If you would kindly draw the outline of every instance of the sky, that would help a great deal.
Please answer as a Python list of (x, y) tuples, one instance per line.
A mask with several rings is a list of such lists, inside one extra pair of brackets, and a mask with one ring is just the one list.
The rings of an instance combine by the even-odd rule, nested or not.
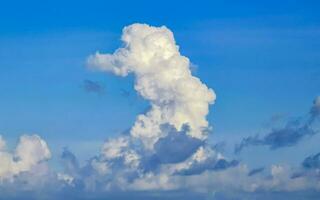
[[(258, 1), (163, 1), (159, 2), (141, 1), (59, 1), (5, 1), (0, 6), (0, 174), (0, 199), (21, 199), (25, 193), (32, 199), (58, 199), (62, 196), (70, 195), (70, 199), (102, 199), (106, 198), (127, 199), (187, 199), (229, 199), (318, 199), (320, 195), (319, 121), (320, 109), (320, 25), (319, 2), (310, 0)], [(232, 180), (240, 178), (240, 183), (234, 184)]]

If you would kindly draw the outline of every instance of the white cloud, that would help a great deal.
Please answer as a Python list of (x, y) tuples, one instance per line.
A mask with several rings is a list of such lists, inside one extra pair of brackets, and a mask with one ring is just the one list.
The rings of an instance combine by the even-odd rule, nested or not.
[(15, 175), (17, 175), (22, 172), (26, 172), (31, 170), (31, 169), (39, 164), (43, 161), (48, 160), (51, 156), (50, 151), (45, 141), (40, 138), (39, 136), (35, 135), (27, 136), (29, 135), (24, 135), (20, 137), (19, 142), (14, 152), (14, 153), (9, 152), (4, 150), (4, 145), (5, 143), (1, 137), (0, 142), (2, 147), (0, 150), (0, 180), (2, 179), (11, 178)]
[(164, 136), (160, 129), (160, 125), (165, 124), (173, 125), (179, 131), (184, 124), (188, 124), (190, 128), (189, 134), (194, 137), (201, 139), (206, 139), (206, 132), (204, 131), (209, 125), (206, 119), (209, 109), (209, 104), (213, 103), (215, 99), (215, 93), (204, 84), (196, 77), (192, 76), (190, 68), (191, 64), (188, 58), (180, 54), (179, 49), (175, 42), (172, 31), (165, 27), (154, 27), (144, 24), (133, 24), (123, 29), (122, 41), (124, 42), (124, 47), (118, 49), (112, 54), (105, 54), (97, 53), (89, 57), (88, 62), (92, 68), (104, 71), (108, 71), (120, 76), (127, 76), (130, 72), (135, 75), (135, 88), (142, 97), (151, 102), (151, 109), (145, 114), (139, 115), (131, 131), (132, 136), (141, 140), (146, 148), (152, 149), (154, 144), (159, 138)]
[[(305, 180), (311, 177), (305, 177), (298, 179), (290, 178), (293, 172), (291, 168), (279, 165), (271, 166), (269, 172), (258, 174), (254, 176), (249, 176), (250, 169), (244, 164), (238, 165), (238, 161), (229, 161), (220, 154), (207, 145), (207, 130), (211, 128), (206, 118), (209, 111), (209, 107), (216, 99), (215, 93), (198, 79), (191, 74), (191, 64), (188, 58), (180, 54), (179, 49), (175, 42), (173, 34), (167, 27), (154, 27), (144, 24), (134, 24), (123, 28), (122, 40), (124, 45), (112, 54), (97, 53), (88, 58), (88, 63), (91, 68), (112, 73), (119, 76), (126, 76), (131, 73), (135, 76), (135, 90), (145, 99), (150, 101), (151, 109), (146, 113), (138, 116), (129, 136), (121, 137), (107, 141), (102, 149), (100, 158), (93, 160), (91, 165), (99, 171), (110, 175), (116, 171), (116, 178), (111, 179), (109, 183), (110, 188), (116, 187), (124, 189), (137, 190), (163, 190), (184, 189), (196, 191), (229, 190), (251, 192), (259, 190), (285, 191), (302, 190), (309, 188), (317, 188), (315, 184), (311, 185)], [(311, 115), (318, 115), (320, 104), (320, 98), (316, 98)], [(187, 145), (194, 147), (192, 152), (182, 152)], [(162, 127), (174, 127), (169, 131)], [(185, 133), (188, 137), (183, 136)], [(142, 142), (143, 146), (139, 146)]]
[[(209, 111), (209, 105), (214, 103), (216, 97), (214, 91), (210, 89), (191, 73), (191, 64), (188, 58), (180, 54), (172, 32), (164, 26), (160, 27), (155, 27), (144, 24), (134, 24), (123, 28), (122, 40), (124, 45), (112, 54), (102, 54), (98, 52), (88, 58), (88, 63), (91, 68), (112, 73), (119, 76), (126, 76), (131, 72), (135, 78), (135, 90), (145, 99), (150, 101), (151, 107), (147, 113), (139, 115), (130, 131), (130, 135), (107, 140), (102, 148), (100, 158), (92, 160), (92, 167), (103, 173), (112, 171), (118, 175), (110, 184), (121, 183), (120, 188), (131, 185), (132, 179), (139, 185), (151, 187), (151, 179), (159, 180), (154, 184), (162, 188), (165, 179), (175, 174), (177, 169), (192, 170), (195, 166), (198, 171), (213, 170), (212, 165), (219, 159), (227, 161), (217, 155), (210, 147), (206, 146), (207, 134), (210, 127), (206, 117)], [(127, 176), (131, 173), (130, 178), (123, 176), (119, 182), (119, 174)], [(148, 180), (149, 183), (143, 184), (143, 180)]]

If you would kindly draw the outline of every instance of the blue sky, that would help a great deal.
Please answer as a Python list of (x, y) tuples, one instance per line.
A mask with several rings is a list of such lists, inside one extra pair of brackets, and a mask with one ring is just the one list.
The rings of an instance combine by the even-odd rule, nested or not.
[[(98, 152), (105, 139), (116, 136), (127, 131), (134, 123), (137, 115), (146, 111), (150, 105), (133, 90), (134, 76), (123, 78), (108, 74), (95, 72), (86, 67), (86, 58), (97, 51), (111, 53), (121, 45), (120, 36), (123, 27), (136, 22), (149, 24), (153, 26), (165, 25), (173, 32), (181, 53), (189, 58), (194, 65), (193, 74), (201, 79), (208, 87), (213, 88), (217, 95), (216, 103), (210, 107), (210, 112), (207, 118), (213, 129), (210, 139), (213, 143), (226, 142), (225, 154), (236, 159), (243, 160), (253, 167), (258, 167), (276, 163), (299, 165), (305, 157), (319, 152), (318, 134), (311, 140), (305, 139), (295, 146), (271, 151), (266, 147), (250, 147), (238, 155), (233, 155), (233, 146), (244, 138), (258, 133), (265, 134), (279, 123), (298, 117), (306, 117), (314, 99), (320, 95), (320, 17), (318, 1), (287, 0), (281, 1), (196, 1), (192, 2), (178, 1), (163, 1), (159, 2), (141, 1), (67, 1), (10, 1), (2, 2), (0, 8), (0, 132), (12, 149), (21, 134), (37, 134), (46, 140), (53, 154), (52, 165), (59, 169), (59, 155), (65, 146), (71, 149), (82, 163)], [(86, 79), (102, 86), (102, 92), (89, 91), (85, 90)]]

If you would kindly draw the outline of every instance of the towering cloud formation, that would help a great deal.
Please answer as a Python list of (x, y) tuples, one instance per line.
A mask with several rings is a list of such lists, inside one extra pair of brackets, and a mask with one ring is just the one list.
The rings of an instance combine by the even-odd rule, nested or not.
[(14, 152), (15, 153), (11, 153), (5, 149), (5, 141), (0, 136), (0, 180), (10, 178), (22, 172), (27, 172), (42, 162), (50, 158), (51, 154), (45, 141), (40, 138), (39, 136), (35, 135), (28, 136), (28, 135), (21, 136), (18, 144)]
[(178, 47), (175, 42), (172, 32), (164, 26), (160, 27), (154, 27), (144, 24), (134, 24), (124, 28), (122, 38), (125, 47), (117, 49), (113, 54), (103, 54), (97, 53), (89, 58), (89, 65), (93, 68), (104, 71), (108, 71), (120, 76), (126, 76), (130, 73), (135, 74), (135, 88), (142, 97), (151, 102), (151, 109), (145, 114), (138, 116), (137, 120), (131, 130), (131, 135), (141, 140), (146, 148), (152, 149), (156, 141), (161, 137), (165, 136), (161, 130), (159, 125), (166, 124), (173, 125), (177, 130), (181, 130), (182, 126), (187, 123), (190, 128), (189, 135), (202, 140), (206, 138), (206, 131), (203, 131), (208, 128), (208, 123), (206, 119), (209, 104), (213, 103), (215, 99), (215, 95), (213, 90), (209, 89), (197, 78), (191, 75), (189, 59), (181, 55)]
[(236, 161), (229, 162), (217, 153), (206, 144), (207, 134), (210, 127), (206, 118), (209, 111), (209, 105), (213, 103), (216, 97), (214, 91), (210, 89), (191, 73), (189, 59), (181, 55), (173, 37), (173, 33), (166, 27), (154, 27), (144, 24), (133, 24), (123, 29), (122, 39), (124, 43), (123, 47), (118, 49), (112, 54), (105, 54), (97, 53), (88, 58), (88, 63), (91, 68), (112, 73), (119, 76), (126, 76), (131, 73), (135, 76), (135, 90), (145, 99), (150, 101), (151, 107), (149, 111), (138, 116), (134, 125), (130, 130), (130, 135), (109, 140), (104, 145), (100, 157), (92, 160), (92, 167), (102, 173), (107, 174), (112, 170), (114, 174), (125, 174), (127, 181), (132, 183), (138, 176), (140, 185), (143, 180), (150, 180), (150, 176), (156, 176), (164, 178), (173, 175), (186, 175), (199, 174), (207, 170), (220, 170), (238, 165)]

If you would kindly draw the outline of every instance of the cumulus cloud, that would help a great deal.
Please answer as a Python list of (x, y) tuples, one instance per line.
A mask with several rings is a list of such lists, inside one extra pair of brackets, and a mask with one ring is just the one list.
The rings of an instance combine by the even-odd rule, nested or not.
[(98, 52), (88, 58), (88, 63), (91, 68), (98, 70), (112, 73), (119, 76), (126, 76), (132, 72), (135, 78), (134, 88), (139, 95), (150, 102), (150, 109), (144, 114), (139, 115), (130, 131), (130, 135), (107, 140), (102, 149), (101, 155), (92, 161), (95, 168), (100, 172), (107, 173), (114, 170), (131, 178), (122, 177), (127, 184), (134, 179), (144, 179), (151, 176), (165, 177), (180, 173), (196, 174), (208, 170), (216, 170), (235, 166), (235, 162), (230, 162), (223, 158), (206, 144), (208, 133), (211, 127), (206, 119), (210, 104), (214, 103), (216, 97), (214, 92), (191, 73), (191, 64), (188, 58), (180, 54), (179, 49), (175, 42), (173, 34), (166, 26), (155, 27), (144, 24), (133, 24), (123, 29), (122, 40), (124, 45), (112, 54), (103, 54)]
[[(12, 153), (6, 150), (6, 144), (0, 135), (0, 183), (4, 183), (0, 188), (0, 192), (3, 196), (23, 199), (26, 191), (35, 191), (32, 197), (40, 199), (99, 199), (103, 198), (118, 199), (222, 199), (250, 199), (247, 194), (255, 194), (266, 191), (279, 192), (286, 192), (308, 190), (320, 190), (320, 182), (312, 176), (303, 176), (292, 179), (293, 170), (289, 166), (273, 165), (269, 168), (260, 168), (249, 170), (248, 166), (236, 160), (226, 158), (216, 149), (223, 149), (223, 143), (213, 147), (209, 144), (208, 135), (211, 131), (211, 127), (206, 118), (209, 111), (209, 106), (214, 103), (216, 97), (214, 91), (209, 88), (190, 72), (192, 67), (188, 58), (180, 54), (179, 48), (176, 44), (172, 32), (166, 27), (155, 27), (144, 24), (134, 24), (124, 28), (122, 36), (123, 46), (111, 54), (96, 53), (88, 58), (88, 63), (91, 68), (124, 77), (131, 74), (135, 77), (134, 88), (141, 97), (150, 102), (150, 109), (143, 114), (138, 115), (134, 124), (127, 134), (107, 139), (102, 146), (98, 155), (91, 158), (85, 164), (81, 165), (77, 158), (69, 149), (65, 148), (62, 153), (61, 158), (63, 169), (56, 173), (51, 171), (46, 162), (51, 156), (49, 149), (45, 141), (36, 135), (21, 137), (16, 148)], [(294, 144), (304, 136), (315, 134), (311, 126), (319, 115), (319, 97), (311, 108), (309, 120), (303, 125), (288, 124), (285, 129), (269, 134), (262, 139), (258, 137), (246, 140), (240, 149), (249, 145), (268, 145), (273, 148), (278, 148), (290, 144)], [(100, 92), (101, 86), (87, 79), (84, 84), (89, 92)], [(318, 157), (314, 156), (306, 161), (306, 166), (316, 167)], [(22, 196), (12, 196), (15, 192)], [(288, 143), (288, 137), (294, 138)], [(18, 188), (27, 188), (20, 192)], [(251, 198), (256, 199), (257, 195)]]
[(5, 149), (5, 143), (1, 136), (0, 141), (0, 164), (1, 162), (0, 169), (0, 180), (9, 179), (23, 172), (27, 172), (31, 170), (42, 162), (48, 160), (51, 156), (50, 151), (45, 141), (40, 138), (39, 136), (35, 135), (27, 136), (29, 135), (24, 135), (20, 137), (17, 147), (13, 153)]
[[(209, 111), (209, 105), (215, 102), (215, 93), (191, 73), (189, 59), (181, 55), (170, 30), (165, 27), (154, 27), (144, 24), (134, 24), (124, 28), (122, 38), (124, 45), (112, 54), (105, 54), (97, 53), (88, 58), (89, 66), (95, 69), (113, 73), (120, 76), (126, 76), (131, 73), (135, 76), (135, 89), (139, 95), (150, 102), (150, 109), (144, 114), (139, 115), (128, 134), (108, 139), (104, 143), (98, 156), (93, 157), (81, 167), (76, 157), (71, 151), (65, 148), (60, 158), (64, 167), (63, 171), (57, 173), (53, 180), (60, 182), (63, 187), (69, 191), (76, 190), (101, 192), (123, 190), (128, 191), (151, 190), (180, 190), (181, 183), (177, 182), (177, 177), (182, 177), (188, 175), (199, 175), (207, 171), (219, 171), (238, 166), (238, 162), (224, 157), (208, 144), (207, 138), (211, 128), (206, 118)], [(28, 154), (22, 154), (21, 147), (16, 147), (20, 159), (31, 160), (31, 165), (41, 160), (32, 160)], [(101, 88), (90, 81), (86, 81), (87, 89), (97, 91)], [(37, 158), (47, 158), (48, 154), (43, 154), (41, 149), (37, 149)], [(0, 142), (1, 146), (5, 145)]]
[[(138, 116), (128, 135), (112, 139), (108, 139), (103, 146), (100, 155), (92, 159), (89, 164), (92, 169), (91, 173), (96, 173), (100, 179), (99, 183), (105, 183), (104, 188), (141, 191), (150, 190), (177, 190), (210, 191), (213, 187), (218, 191), (224, 188), (236, 191), (278, 190), (292, 191), (296, 189), (315, 188), (307, 184), (305, 179), (291, 180), (291, 168), (275, 165), (270, 168), (269, 175), (263, 176), (264, 168), (250, 170), (244, 165), (235, 160), (227, 159), (208, 144), (207, 138), (211, 128), (206, 118), (209, 111), (209, 105), (215, 102), (215, 93), (197, 78), (193, 76), (190, 69), (191, 65), (189, 59), (181, 55), (170, 30), (165, 27), (154, 27), (144, 24), (134, 24), (124, 28), (122, 38), (124, 45), (112, 54), (103, 54), (98, 52), (88, 58), (88, 63), (91, 68), (121, 76), (133, 75), (135, 79), (134, 87), (139, 95), (150, 102), (150, 109), (144, 114)], [(248, 143), (265, 144), (275, 148), (296, 143), (302, 136), (315, 134), (309, 123), (298, 126), (288, 122), (286, 129), (270, 134), (264, 138), (250, 139)], [(309, 114), (314, 118), (318, 117), (316, 105)], [(289, 142), (287, 138), (296, 138)]]
[(320, 114), (320, 97), (317, 97), (314, 101), (309, 113), (308, 119), (304, 121), (299, 119), (300, 120), (288, 121), (284, 127), (279, 129), (274, 129), (266, 135), (262, 137), (258, 135), (248, 137), (243, 139), (240, 144), (236, 145), (235, 149), (235, 153), (241, 152), (243, 148), (250, 146), (257, 146), (261, 145), (270, 147), (270, 149), (274, 149), (291, 146), (295, 145), (299, 142), (304, 138), (308, 136), (312, 136), (318, 133), (312, 126), (315, 121), (319, 118)]
[(215, 98), (215, 93), (204, 84), (196, 77), (192, 76), (190, 69), (190, 62), (188, 58), (181, 55), (174, 39), (173, 33), (167, 27), (154, 27), (144, 24), (133, 24), (123, 29), (122, 41), (124, 42), (123, 48), (119, 48), (112, 54), (102, 54), (98, 52), (94, 55), (90, 56), (88, 60), (89, 66), (95, 69), (113, 73), (119, 76), (126, 76), (130, 73), (133, 73), (135, 77), (135, 89), (140, 95), (151, 103), (151, 109), (145, 114), (139, 115), (134, 125), (131, 130), (131, 135), (136, 138), (140, 139), (146, 148), (152, 149), (154, 144), (163, 134), (160, 128), (161, 124), (167, 124), (173, 125), (179, 132), (184, 124), (188, 124), (190, 128), (188, 134), (196, 138), (203, 139), (207, 137), (205, 130), (209, 125), (205, 117), (209, 111), (208, 106), (214, 102)]

